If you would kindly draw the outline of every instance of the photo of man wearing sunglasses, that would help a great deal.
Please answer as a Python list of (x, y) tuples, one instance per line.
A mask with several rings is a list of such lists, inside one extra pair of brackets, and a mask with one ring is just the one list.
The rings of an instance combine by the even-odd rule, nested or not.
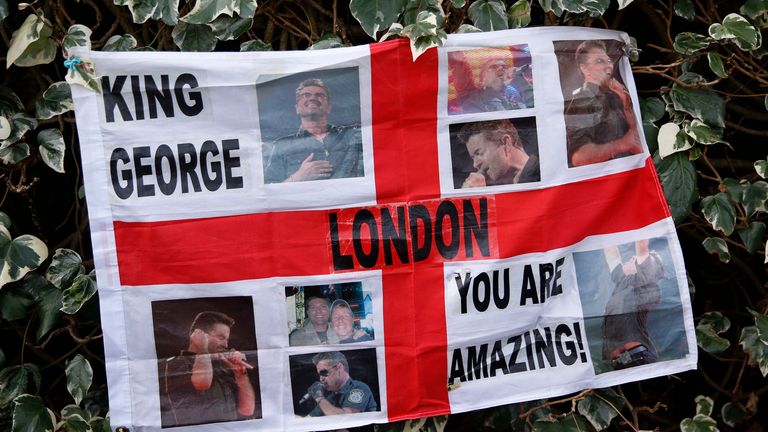
[(311, 399), (315, 401), (315, 406), (308, 415), (314, 417), (331, 415), (378, 411), (378, 405), (370, 388), (366, 383), (353, 379), (349, 372), (349, 364), (345, 355), (337, 351), (317, 353), (312, 358), (312, 362), (315, 366), (317, 375), (317, 381), (310, 385), (299, 403), (303, 404)]

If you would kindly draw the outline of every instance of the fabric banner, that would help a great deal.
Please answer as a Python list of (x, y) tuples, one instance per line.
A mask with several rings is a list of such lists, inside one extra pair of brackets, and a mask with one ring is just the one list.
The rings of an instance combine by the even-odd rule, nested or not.
[(628, 36), (618, 32), (573, 28), (541, 28), (449, 36), (446, 44), (413, 60), (407, 40), (323, 51), (226, 53), (76, 52), (93, 64), (102, 92), (73, 87), (101, 305), (112, 424), (135, 431), (276, 430), (322, 430), (460, 412), (650, 378), (695, 368), (697, 355), (687, 280), (679, 243), (643, 134), (638, 100), (627, 56)]

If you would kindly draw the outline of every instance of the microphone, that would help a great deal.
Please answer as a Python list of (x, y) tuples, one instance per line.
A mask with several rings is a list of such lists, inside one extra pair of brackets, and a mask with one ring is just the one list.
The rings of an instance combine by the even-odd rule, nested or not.
[(308, 393), (306, 393), (299, 401), (298, 405), (302, 405), (312, 398), (310, 394)]

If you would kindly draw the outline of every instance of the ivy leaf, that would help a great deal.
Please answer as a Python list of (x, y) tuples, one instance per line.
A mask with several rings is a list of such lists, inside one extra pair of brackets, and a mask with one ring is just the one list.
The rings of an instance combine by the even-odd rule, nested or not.
[(57, 172), (64, 173), (64, 169), (65, 143), (61, 131), (55, 128), (43, 129), (38, 134), (37, 139), (41, 156), (44, 163)]
[(742, 229), (737, 232), (742, 241), (745, 245), (749, 253), (753, 254), (762, 244), (762, 240), (766, 227), (763, 222), (756, 221), (749, 224), (747, 228)]
[(617, 0), (618, 4), (618, 9), (620, 10), (624, 8), (633, 2), (633, 0)]
[(408, 0), (350, 0), (349, 5), (350, 11), (354, 17), (368, 35), (375, 39), (378, 32), (383, 29), (389, 28), (390, 25), (395, 22), (406, 6)]
[(468, 10), (468, 14), (474, 25), (484, 31), (491, 31), (508, 29), (508, 22), (503, 1), (499, 0), (477, 0), (471, 4)]
[(663, 101), (659, 98), (655, 97), (651, 97), (647, 98), (642, 98), (640, 101), (641, 112), (642, 118), (644, 122), (654, 122), (660, 120), (663, 116), (665, 112), (665, 105)]
[(759, 160), (754, 162), (754, 167), (758, 175), (765, 179), (768, 174), (768, 160)]
[(20, 279), (30, 271), (35, 269), (48, 257), (48, 250), (46, 245), (38, 238), (31, 235), (22, 235), (13, 240), (7, 228), (0, 226), (0, 257), (2, 260), (2, 269), (0, 272), (0, 287), (6, 284)]
[(9, 11), (8, 7), (7, 0), (0, 0), (0, 23), (9, 15)]
[(4, 163), (10, 165), (14, 164), (24, 159), (30, 155), (30, 148), (26, 143), (22, 142), (17, 142), (15, 143), (0, 147), (0, 159)]
[(564, 10), (561, 0), (539, 0), (540, 5), (545, 12), (550, 12), (559, 17), (563, 14)]
[(598, 17), (605, 13), (605, 12), (610, 5), (610, 0), (560, 0), (563, 9), (573, 13), (579, 13), (588, 12), (593, 17)]
[(101, 93), (101, 87), (100, 80), (95, 76), (93, 64), (87, 60), (82, 60), (82, 64), (74, 69), (68, 69), (65, 79), (68, 84), (73, 85), (80, 85), (99, 93)]
[(112, 431), (109, 420), (104, 418), (99, 417), (95, 417), (90, 420), (90, 425), (92, 432), (110, 432)]
[(60, 310), (65, 313), (71, 315), (77, 313), (84, 304), (97, 292), (95, 275), (92, 271), (89, 275), (82, 274), (77, 276), (71, 286), (63, 292), (62, 301), (62, 306)]
[(36, 102), (36, 117), (39, 119), (48, 119), (72, 110), (74, 107), (72, 99), (70, 86), (64, 81), (60, 81), (50, 85), (43, 94)]
[(3, 116), (0, 116), (0, 141), (6, 140), (11, 134), (12, 130), (11, 124), (7, 118)]
[(11, 432), (30, 432), (53, 431), (56, 423), (54, 414), (51, 410), (45, 407), (43, 401), (40, 397), (27, 394), (22, 394), (14, 400), (14, 404), (13, 419)]
[(252, 27), (254, 19), (241, 17), (237, 15), (230, 17), (225, 15), (221, 15), (208, 25), (213, 29), (213, 32), (217, 39), (223, 41), (232, 40), (240, 37)]
[(684, 55), (692, 55), (697, 52), (708, 47), (710, 43), (710, 38), (693, 32), (681, 32), (675, 36), (674, 46), (674, 50)]
[(717, 130), (710, 127), (706, 124), (696, 119), (685, 125), (685, 132), (697, 142), (707, 145), (718, 143), (726, 143), (721, 139), (723, 130)]
[(768, 343), (763, 342), (759, 335), (758, 328), (755, 326), (748, 326), (743, 328), (739, 342), (745, 352), (749, 355), (750, 363), (752, 365), (757, 365), (763, 376), (768, 376)]
[(444, 23), (445, 13), (439, 1), (437, 0), (408, 0), (407, 4), (402, 14), (402, 18), (401, 20), (404, 25), (409, 25), (417, 22), (419, 13), (426, 11), (430, 12), (436, 15), (436, 23), (438, 27), (442, 27)]
[(581, 432), (589, 430), (586, 422), (583, 417), (578, 416), (573, 413), (569, 414), (553, 421), (547, 420), (535, 420), (534, 427), (537, 432)]
[(708, 52), (707, 55), (708, 63), (710, 68), (718, 77), (723, 78), (727, 78), (728, 74), (725, 70), (724, 64), (723, 63), (722, 58), (718, 53), (714, 52)]
[(78, 406), (87, 393), (92, 383), (93, 371), (89, 363), (81, 354), (77, 354), (72, 360), (66, 362), (65, 372), (67, 380), (67, 389)]
[(10, 229), (12, 225), (11, 219), (8, 216), (8, 215), (1, 211), (0, 212), (0, 225), (5, 226), (5, 227)]
[(0, 142), (0, 147), (5, 147), (5, 146), (19, 141), (28, 131), (36, 128), (38, 124), (37, 120), (23, 112), (20, 112), (13, 115), (10, 119), (11, 127), (12, 131), (10, 136), (4, 141)]
[(679, 16), (684, 18), (689, 21), (693, 21), (695, 15), (695, 11), (694, 6), (691, 0), (676, 0), (674, 4), (674, 8), (675, 14)]
[(307, 50), (313, 50), (330, 49), (334, 48), (345, 47), (340, 37), (334, 34), (327, 34), (322, 36), (319, 40), (307, 48)]
[(51, 263), (46, 271), (45, 278), (52, 284), (58, 288), (63, 290), (69, 287), (77, 276), (84, 273), (85, 270), (83, 266), (81, 257), (73, 250), (62, 248), (58, 248), (54, 254)]
[(89, 423), (85, 419), (79, 415), (75, 414), (65, 418), (61, 425), (59, 425), (60, 430), (67, 432), (91, 432)]
[(34, 296), (29, 293), (23, 284), (16, 284), (6, 289), (0, 290), (0, 317), (8, 321), (13, 321), (27, 317), (28, 309), (34, 302)]
[(443, 45), (447, 37), (446, 33), (442, 30), (438, 29), (436, 23), (437, 19), (436, 15), (428, 11), (420, 12), (417, 18), (417, 22), (407, 26), (402, 30), (402, 34), (409, 37), (412, 55), (414, 61), (422, 54), (430, 48)]
[(5, 406), (24, 393), (36, 393), (40, 390), (41, 377), (38, 367), (33, 364), (27, 363), (23, 365), (17, 365), (6, 368), (0, 371), (0, 406)]
[(745, 420), (750, 417), (740, 406), (736, 404), (731, 402), (727, 402), (721, 409), (721, 417), (724, 423), (733, 428), (739, 423)]
[(730, 255), (729, 250), (727, 244), (723, 239), (719, 238), (707, 237), (702, 243), (703, 246), (708, 253), (713, 254), (717, 254), (720, 261), (727, 264), (730, 260)]
[(730, 345), (729, 341), (717, 335), (728, 330), (730, 326), (730, 320), (719, 312), (708, 312), (703, 315), (696, 327), (697, 346), (710, 353), (717, 353), (725, 351)]
[(75, 47), (84, 47), (91, 48), (91, 43), (90, 38), (92, 33), (91, 29), (84, 25), (76, 24), (69, 27), (67, 33), (62, 40), (62, 47), (65, 51)]
[(711, 37), (717, 40), (729, 40), (734, 42), (741, 50), (753, 50), (761, 47), (761, 36), (760, 31), (739, 14), (731, 13), (726, 16), (721, 24), (717, 23), (711, 25), (708, 30)]
[(463, 24), (459, 26), (459, 28), (454, 32), (458, 34), (467, 33), (477, 33), (482, 32), (482, 30), (476, 27), (469, 24)]
[(6, 67), (9, 68), (13, 63), (18, 66), (27, 67), (51, 62), (55, 58), (56, 52), (56, 45), (50, 38), (52, 33), (52, 29), (49, 22), (43, 17), (41, 12), (41, 15), (32, 14), (27, 17), (20, 28), (14, 32), (8, 48), (8, 52), (6, 56)]
[(753, 19), (755, 19), (762, 15), (768, 11), (768, 2), (764, 0), (746, 0), (740, 10), (741, 13)]
[(685, 112), (711, 126), (719, 128), (724, 128), (725, 105), (723, 98), (713, 91), (709, 89), (698, 89), (686, 88), (675, 83), (670, 93), (673, 104), (675, 110)]
[(112, 52), (121, 51), (129, 51), (134, 49), (138, 46), (136, 39), (132, 35), (128, 34), (122, 35), (115, 35), (110, 37), (102, 48), (103, 51), (108, 51)]
[(747, 184), (744, 186), (743, 199), (743, 205), (748, 216), (752, 217), (756, 211), (768, 211), (766, 208), (766, 200), (768, 200), (768, 183), (762, 181), (758, 181), (752, 184)]
[(726, 193), (721, 192), (715, 195), (705, 197), (702, 201), (701, 206), (703, 213), (708, 222), (712, 225), (714, 229), (722, 231), (726, 235), (731, 235), (735, 226), (736, 218), (736, 211), (734, 206), (729, 197)]
[[(182, 21), (191, 24), (208, 24), (221, 15), (232, 17), (235, 13), (239, 13), (243, 5), (247, 11), (255, 10), (257, 4), (257, 0), (197, 0), (195, 6), (188, 14), (181, 18)], [(252, 18), (252, 11), (250, 17)]]
[(508, 22), (509, 28), (522, 28), (527, 26), (531, 21), (531, 6), (528, 0), (518, 0), (508, 9)]
[(30, 273), (23, 281), (29, 292), (35, 296), (35, 304), (39, 318), (39, 323), (36, 332), (36, 340), (39, 341), (58, 323), (61, 316), (61, 304), (62, 292), (52, 285), (42, 275), (35, 273)]
[(217, 41), (212, 29), (208, 25), (200, 24), (190, 24), (183, 21), (175, 26), (172, 32), (173, 39), (177, 46), (183, 51), (210, 52), (215, 48)]
[(451, 2), (455, 8), (463, 8), (466, 3), (466, 0), (451, 0)]
[(0, 115), (10, 119), (14, 115), (24, 110), (24, 105), (16, 94), (8, 87), (0, 85)]
[(755, 320), (755, 324), (758, 332), (758, 335), (762, 343), (768, 344), (768, 315), (764, 315), (751, 309), (747, 309), (753, 316)]
[(254, 39), (256, 40), (251, 40), (244, 42), (240, 44), (240, 52), (261, 51), (272, 51), (273, 49), (271, 44), (265, 42), (258, 39)]
[(596, 430), (602, 430), (607, 428), (610, 424), (612, 419), (616, 417), (623, 406), (623, 398), (612, 389), (607, 388), (605, 389), (595, 390), (594, 394), (590, 394), (585, 398), (579, 401), (577, 406), (578, 412), (582, 415), (593, 425)]
[(692, 144), (685, 139), (685, 133), (681, 133), (680, 127), (675, 123), (670, 122), (662, 125), (657, 134), (657, 140), (659, 151), (659, 156), (663, 159), (674, 153), (681, 152), (692, 148)]
[(176, 25), (178, 21), (178, 0), (114, 0), (115, 5), (127, 6), (131, 12), (133, 21), (138, 24), (142, 24), (151, 18), (157, 20), (161, 20), (165, 23), (172, 26)]
[(656, 166), (666, 199), (669, 205), (674, 220), (678, 222), (688, 216), (692, 209), (692, 205), (698, 194), (696, 180), (696, 172), (693, 164), (684, 153), (676, 153), (663, 159), (655, 158), (654, 162)]
[[(91, 415), (89, 412), (75, 404), (70, 404), (61, 409), (61, 418), (65, 419), (72, 416), (78, 416), (87, 421), (91, 419)], [(89, 370), (90, 366), (87, 361), (87, 360), (83, 359), (88, 365)], [(82, 357), (80, 354), (76, 355)], [(92, 377), (92, 370), (91, 375)]]

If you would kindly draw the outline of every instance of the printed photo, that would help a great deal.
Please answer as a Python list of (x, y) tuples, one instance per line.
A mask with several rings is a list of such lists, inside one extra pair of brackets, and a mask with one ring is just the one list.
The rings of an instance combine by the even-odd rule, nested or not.
[(593, 251), (574, 253), (574, 261), (590, 351), (596, 374), (664, 361), (682, 358), (688, 353), (679, 288), (675, 275), (675, 271), (666, 238), (652, 238)]
[(485, 112), (503, 111), (530, 108), (534, 107), (533, 80), (530, 51), (527, 44), (504, 47), (498, 47), (452, 52), (448, 53), (448, 113), (452, 115)]
[(375, 348), (355, 350), (332, 351), (290, 356), (289, 362), (294, 410), (295, 415), (303, 417), (316, 417), (332, 415), (381, 411), (379, 389), (377, 359)]
[(324, 285), (286, 287), (286, 304), (288, 320), (289, 342), (290, 346), (297, 346), (356, 343), (374, 340), (374, 333), (372, 293), (363, 289), (362, 282), (348, 282)]
[(454, 189), (537, 182), (541, 180), (538, 144), (535, 117), (495, 120), (449, 125)]
[(161, 422), (162, 428), (261, 418), (261, 403), (258, 376), (258, 362), (252, 298), (248, 296), (237, 297), (202, 298), (158, 301), (152, 302), (153, 325), (157, 358), (160, 395)]
[(320, 70), (284, 76), (261, 75), (256, 85), (263, 156), (264, 183), (274, 183), (308, 181), (358, 177), (364, 177), (359, 78), (357, 66), (331, 70)]
[(642, 153), (643, 149), (629, 91), (622, 80), (619, 71), (622, 55), (622, 42), (615, 40), (587, 40), (583, 41), (555, 41), (554, 45), (559, 67), (561, 87), (565, 103), (564, 112), (567, 134), (568, 167), (575, 167), (608, 161), (614, 159)]

